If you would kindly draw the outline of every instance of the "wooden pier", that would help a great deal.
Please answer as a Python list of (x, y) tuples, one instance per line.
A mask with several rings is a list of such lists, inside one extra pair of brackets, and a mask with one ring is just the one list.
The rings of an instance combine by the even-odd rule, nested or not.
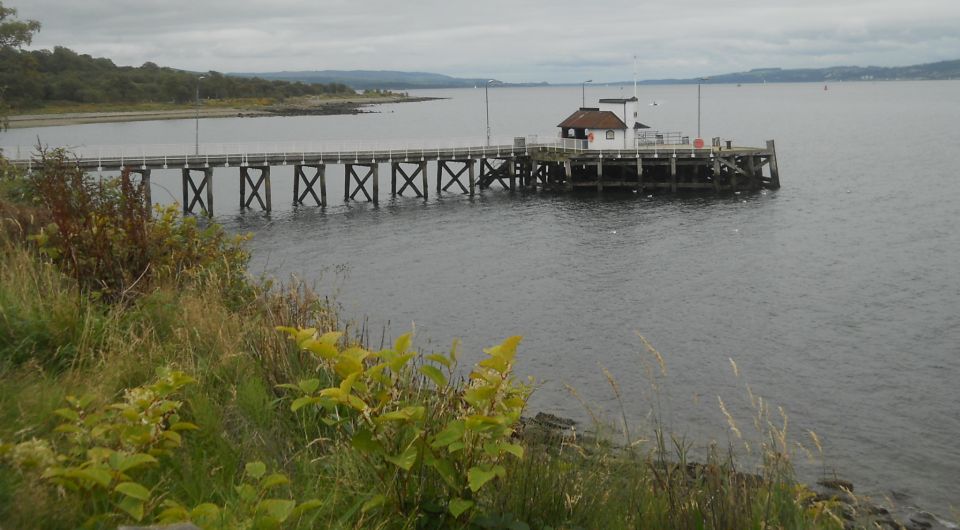
[[(571, 191), (585, 189), (601, 192), (617, 189), (646, 193), (680, 193), (690, 191), (725, 193), (780, 188), (775, 145), (771, 139), (764, 147), (737, 147), (715, 140), (712, 146), (697, 148), (690, 145), (645, 145), (631, 149), (591, 150), (565, 140), (535, 143), (519, 138), (511, 145), (425, 149), (380, 149), (345, 151), (274, 152), (121, 156), (82, 155), (75, 158), (78, 168), (91, 171), (127, 170), (139, 174), (148, 185), (152, 170), (180, 170), (182, 177), (182, 206), (185, 213), (213, 214), (213, 178), (237, 167), (240, 181), (240, 209), (257, 208), (266, 211), (272, 210), (271, 167), (292, 165), (294, 181), (292, 203), (327, 207), (327, 168), (341, 165), (344, 170), (344, 201), (380, 202), (380, 167), (388, 167), (391, 197), (410, 195), (426, 200), (430, 193), (430, 175), (434, 176), (433, 192), (439, 196), (445, 193), (475, 194), (486, 189)], [(30, 169), (34, 163), (30, 159), (10, 161), (15, 165)]]

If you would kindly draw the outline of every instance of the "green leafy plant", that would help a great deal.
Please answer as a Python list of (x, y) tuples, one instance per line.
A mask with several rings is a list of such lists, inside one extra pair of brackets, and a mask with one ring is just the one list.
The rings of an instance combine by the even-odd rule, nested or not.
[(275, 490), (290, 484), (289, 478), (283, 473), (267, 473), (267, 466), (261, 461), (246, 463), (242, 480), (235, 488), (239, 501), (234, 505), (223, 508), (211, 503), (203, 503), (189, 510), (175, 501), (169, 500), (163, 502), (164, 510), (158, 515), (158, 522), (162, 524), (190, 521), (207, 530), (264, 530), (280, 528), (286, 525), (294, 524), (305, 514), (322, 506), (321, 501), (314, 499), (298, 504), (295, 500), (275, 495)]
[(511, 373), (520, 337), (510, 337), (501, 344), (485, 350), (488, 357), (475, 366), (466, 382), (452, 382), (457, 366), (456, 343), (449, 354), (420, 355), (411, 350), (412, 334), (401, 335), (390, 348), (374, 352), (355, 345), (341, 347), (342, 332), (317, 333), (315, 329), (277, 328), (289, 334), (300, 349), (311, 352), (320, 362), (320, 369), (331, 376), (336, 384), (322, 389), (320, 377), (282, 386), (299, 394), (290, 405), (294, 412), (309, 406), (323, 410), (323, 421), (334, 427), (376, 479), (376, 489), (362, 506), (362, 511), (385, 509), (407, 513), (418, 507), (440, 507), (453, 519), (468, 519), (477, 506), (481, 492), (491, 483), (506, 476), (505, 460), (523, 458), (523, 447), (510, 441), (530, 393), (530, 386), (517, 382)]
[(0, 456), (28, 479), (63, 492), (82, 505), (82, 512), (89, 515), (83, 526), (95, 527), (109, 521), (127, 518), (140, 522), (151, 508), (154, 495), (149, 487), (137, 480), (143, 470), (159, 463), (158, 458), (169, 455), (182, 444), (181, 432), (198, 429), (195, 425), (181, 420), (179, 412), (183, 402), (171, 399), (174, 394), (195, 380), (179, 371), (163, 370), (154, 383), (126, 390), (123, 400), (102, 408), (92, 407), (92, 398), (67, 396), (68, 406), (54, 412), (65, 421), (54, 430), (62, 435), (59, 443), (36, 438), (16, 444), (0, 445)]

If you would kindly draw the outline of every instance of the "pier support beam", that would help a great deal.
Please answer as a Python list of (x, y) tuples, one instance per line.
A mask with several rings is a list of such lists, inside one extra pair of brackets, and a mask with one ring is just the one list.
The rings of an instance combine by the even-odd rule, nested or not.
[(770, 188), (779, 189), (780, 187), (780, 181), (776, 155), (775, 142), (774, 140), (768, 140), (766, 144), (769, 154)]
[(676, 155), (670, 156), (670, 184), (672, 193), (676, 193), (678, 189), (677, 182), (677, 162)]
[(636, 168), (635, 168), (637, 176), (636, 188), (635, 189), (637, 193), (642, 192), (644, 187), (643, 164), (642, 159), (638, 156), (636, 159)]
[[(249, 208), (255, 198), (263, 211), (270, 212), (272, 208), (270, 177), (270, 166), (240, 166), (240, 210)], [(259, 176), (255, 183), (250, 174), (250, 170), (255, 170), (259, 171)], [(246, 194), (248, 184), (250, 188), (249, 196)], [(263, 188), (263, 195), (261, 195), (261, 188)]]
[[(732, 189), (736, 191), (740, 189), (739, 182), (738, 174), (742, 171), (737, 163), (736, 157), (732, 157), (729, 162), (728, 166), (730, 170), (730, 182)], [(723, 160), (722, 162), (728, 162)]]
[(419, 171), (421, 175), (422, 183), (422, 192), (424, 200), (428, 200), (428, 180), (427, 161), (421, 161)]
[[(442, 192), (446, 191), (455, 184), (460, 188), (463, 193), (473, 195), (473, 185), (472, 180), (474, 160), (468, 159), (466, 160), (437, 160), (437, 189), (438, 197)], [(469, 189), (460, 179), (468, 171), (470, 175)], [(442, 185), (442, 179), (444, 174), (449, 175), (450, 179), (446, 185)], [(453, 169), (452, 164), (463, 164), (459, 169)]]
[[(212, 180), (213, 168), (182, 168), (182, 177), (183, 207), (184, 214), (193, 213), (195, 207), (199, 205), (206, 216), (213, 216), (213, 199)], [(202, 174), (202, 178), (198, 186), (193, 177), (194, 172)]]
[(499, 182), (503, 189), (515, 189), (513, 159), (509, 158), (501, 159), (502, 163), (498, 167), (494, 167), (491, 161), (496, 159), (481, 158), (480, 161), (480, 169), (479, 184), (481, 190), (488, 188), (495, 182)]
[(571, 160), (568, 159), (563, 162), (564, 172), (564, 186), (567, 191), (572, 191), (574, 187), (572, 164)]
[(471, 159), (467, 161), (468, 167), (469, 194), (472, 198), (475, 194), (476, 189), (475, 166), (475, 160)]
[(515, 159), (511, 158), (504, 161), (507, 168), (509, 183), (510, 191), (513, 192), (516, 190), (516, 174)]
[(713, 160), (712, 173), (713, 171), (712, 179), (715, 193), (719, 193), (721, 190), (721, 170), (720, 166), (719, 157), (714, 157)]
[(129, 174), (136, 174), (140, 176), (140, 184), (142, 191), (143, 203), (148, 212), (152, 212), (151, 176), (151, 169), (127, 166), (123, 169)]
[(603, 162), (601, 158), (596, 164), (596, 179), (597, 177), (596, 185), (598, 193), (603, 191)]
[[(308, 165), (295, 165), (293, 201), (295, 205), (302, 205), (304, 200), (308, 194), (312, 196), (317, 206), (327, 207), (327, 200), (325, 170), (326, 164), (319, 164), (314, 166)], [(305, 167), (314, 168), (315, 172), (312, 177), (308, 177), (304, 170)], [(313, 186), (319, 181), (321, 197), (317, 196)], [(301, 193), (301, 183), (304, 187)]]
[[(355, 199), (359, 193), (363, 193), (366, 200), (378, 205), (378, 163), (360, 164), (345, 164), (345, 179), (344, 202), (348, 202)], [(366, 183), (372, 179), (373, 196), (366, 190)], [(356, 170), (357, 167), (362, 167), (367, 169), (362, 176)], [(351, 192), (351, 181), (356, 184), (356, 188)]]
[[(421, 175), (423, 181), (426, 182), (426, 162), (416, 162), (412, 163), (398, 162), (393, 162), (391, 165), (391, 193), (394, 197), (398, 195), (403, 196), (404, 191), (409, 187), (414, 192), (416, 197), (421, 197), (426, 198), (426, 188), (424, 187), (423, 192), (417, 187), (416, 178)], [(404, 169), (403, 165), (413, 165), (416, 169), (410, 174)], [(403, 179), (403, 183), (398, 190), (397, 185), (398, 176)]]

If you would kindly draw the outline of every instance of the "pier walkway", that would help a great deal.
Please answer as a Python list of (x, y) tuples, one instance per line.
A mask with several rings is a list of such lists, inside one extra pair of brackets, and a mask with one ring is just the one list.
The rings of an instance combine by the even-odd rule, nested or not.
[[(688, 144), (651, 144), (622, 149), (586, 149), (583, 140), (536, 137), (514, 137), (485, 146), (485, 142), (460, 141), (347, 144), (334, 145), (327, 143), (159, 145), (135, 146), (80, 146), (67, 148), (80, 169), (102, 172), (124, 171), (140, 175), (148, 191), (152, 170), (179, 170), (182, 175), (182, 203), (185, 214), (198, 210), (213, 215), (213, 178), (215, 169), (238, 168), (240, 180), (240, 207), (271, 210), (270, 168), (291, 165), (294, 170), (293, 204), (327, 205), (326, 169), (332, 165), (344, 167), (344, 201), (363, 200), (379, 203), (381, 165), (389, 168), (391, 196), (410, 194), (427, 199), (432, 175), (435, 179), (434, 191), (439, 194), (452, 190), (471, 195), (486, 188), (562, 190), (624, 188), (642, 192), (679, 192), (683, 190), (704, 190), (718, 193), (780, 188), (774, 141), (767, 141), (765, 147), (739, 147), (715, 138), (712, 145), (698, 148)], [(37, 163), (35, 148), (4, 147), (4, 153), (13, 165), (31, 170)]]

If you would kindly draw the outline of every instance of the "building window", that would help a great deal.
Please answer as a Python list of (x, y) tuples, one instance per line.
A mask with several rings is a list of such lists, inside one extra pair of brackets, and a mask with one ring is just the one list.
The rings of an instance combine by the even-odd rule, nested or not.
[(615, 138), (615, 132), (612, 130), (607, 130), (605, 134), (607, 140), (614, 140)]

